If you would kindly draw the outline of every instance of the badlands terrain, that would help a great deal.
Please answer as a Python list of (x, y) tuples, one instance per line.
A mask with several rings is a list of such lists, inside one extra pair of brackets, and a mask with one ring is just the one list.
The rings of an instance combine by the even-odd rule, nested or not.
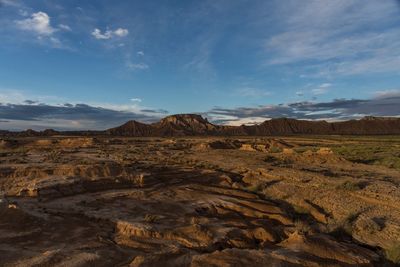
[(163, 138), (154, 137), (68, 136), (3, 137), (0, 143), (0, 266), (393, 266), (400, 261), (400, 136), (311, 136), (281, 137), (185, 137)]

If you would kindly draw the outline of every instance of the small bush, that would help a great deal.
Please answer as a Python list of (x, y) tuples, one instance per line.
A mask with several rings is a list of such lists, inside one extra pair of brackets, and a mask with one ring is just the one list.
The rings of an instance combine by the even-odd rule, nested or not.
[(281, 153), (283, 151), (282, 148), (278, 147), (270, 147), (269, 150), (270, 153)]
[(362, 187), (360, 183), (356, 183), (348, 181), (345, 182), (341, 184), (336, 187), (338, 189), (352, 191), (356, 191), (362, 189)]
[(268, 155), (264, 160), (264, 162), (268, 162), (273, 163), (277, 162), (278, 160), (277, 158), (271, 155)]
[(311, 226), (305, 221), (301, 220), (297, 220), (296, 222), (295, 220), (295, 229), (301, 234), (306, 234), (310, 232), (311, 230)]
[(295, 212), (299, 214), (303, 214), (306, 215), (304, 214), (309, 214), (309, 211), (305, 208), (301, 206), (295, 205), (293, 207)]
[(260, 188), (262, 188), (260, 184), (255, 184), (257, 185), (251, 185), (247, 187), (246, 188), (247, 191), (251, 192), (256, 193), (262, 189)]
[(391, 247), (387, 249), (385, 255), (386, 253), (386, 258), (396, 264), (400, 264), (400, 243), (396, 243)]

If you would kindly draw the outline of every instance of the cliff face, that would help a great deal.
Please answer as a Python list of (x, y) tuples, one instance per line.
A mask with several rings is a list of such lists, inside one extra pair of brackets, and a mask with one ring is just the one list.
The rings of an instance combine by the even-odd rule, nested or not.
[(207, 135), (212, 136), (253, 136), (276, 135), (310, 134), (325, 135), (333, 134), (344, 135), (377, 135), (400, 134), (400, 118), (390, 118), (368, 117), (358, 120), (352, 120), (340, 122), (312, 121), (283, 118), (268, 120), (258, 125), (246, 126), (222, 126), (213, 124), (199, 115), (193, 114), (179, 114), (168, 116), (156, 123), (150, 124), (146, 124), (135, 121), (130, 121), (120, 126), (103, 131), (81, 131), (59, 132), (51, 130), (47, 130), (40, 132), (30, 130), (19, 132), (0, 131), (0, 136), (41, 136), (64, 135), (95, 135), (128, 136), (146, 137), (147, 136), (203, 136)]
[(180, 114), (166, 117), (159, 122), (152, 125), (154, 130), (154, 134), (158, 136), (173, 136), (210, 135), (217, 134), (220, 128), (220, 127), (210, 123), (210, 122), (199, 115), (193, 114)]

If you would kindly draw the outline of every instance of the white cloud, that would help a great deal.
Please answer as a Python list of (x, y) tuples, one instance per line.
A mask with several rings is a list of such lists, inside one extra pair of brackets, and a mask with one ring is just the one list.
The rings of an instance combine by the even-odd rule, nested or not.
[(16, 21), (16, 24), (20, 29), (33, 32), (41, 36), (49, 36), (53, 34), (56, 30), (51, 26), (50, 21), (50, 17), (44, 12), (39, 11), (41, 12), (33, 13), (30, 18), (25, 19)]
[(131, 98), (130, 100), (133, 102), (142, 102), (142, 99), (138, 98)]
[(63, 24), (59, 24), (58, 27), (63, 30), (67, 31), (71, 31), (71, 28), (67, 25)]
[(121, 37), (124, 37), (128, 35), (129, 31), (127, 29), (119, 28), (114, 31), (114, 35)]
[(259, 124), (271, 118), (261, 117), (247, 117), (245, 118), (235, 118), (232, 120), (228, 120), (222, 123), (223, 124), (228, 126), (232, 126), (249, 125), (254, 125)]
[(117, 37), (123, 37), (127, 36), (129, 32), (127, 29), (119, 28), (113, 31), (111, 30), (106, 30), (103, 34), (100, 29), (96, 28), (95, 28), (91, 34), (97, 39), (101, 40), (105, 40), (110, 39), (116, 36)]
[(107, 31), (103, 34), (104, 33), (101, 33), (100, 29), (96, 28), (95, 28), (91, 34), (97, 39), (110, 39), (112, 37), (112, 33), (111, 31)]
[(142, 56), (144, 56), (144, 52), (143, 51), (139, 51), (138, 50), (137, 55)]

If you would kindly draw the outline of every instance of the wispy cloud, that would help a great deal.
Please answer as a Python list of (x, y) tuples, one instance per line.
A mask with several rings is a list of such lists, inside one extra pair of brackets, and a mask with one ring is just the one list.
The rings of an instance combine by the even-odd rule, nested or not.
[(400, 68), (400, 49), (399, 28), (393, 26), (393, 21), (398, 19), (399, 7), (397, 1), (364, 1), (360, 0), (348, 1), (343, 0), (329, 1), (308, 0), (304, 2), (292, 1), (287, 5), (289, 12), (283, 17), (285, 23), (281, 32), (269, 37), (266, 41), (266, 49), (271, 52), (268, 64), (290, 64), (301, 63), (303, 67), (308, 66), (310, 70), (320, 75), (338, 74), (343, 75), (377, 72), (398, 72)]
[(237, 89), (234, 92), (235, 95), (243, 97), (261, 97), (270, 96), (272, 93), (268, 91), (250, 87), (245, 87)]
[(130, 61), (127, 61), (126, 63), (126, 67), (130, 70), (134, 70), (132, 71), (139, 70), (145, 70), (149, 68), (149, 66), (147, 64), (143, 63), (134, 63)]
[(20, 1), (16, 0), (0, 0), (0, 8), (3, 4), (3, 6), (20, 7), (21, 5)]
[(58, 25), (60, 29), (67, 31), (72, 31), (72, 28), (71, 30), (70, 26), (64, 24), (60, 24)]
[(124, 37), (128, 35), (129, 33), (130, 32), (126, 29), (122, 28), (117, 28), (117, 29), (113, 31), (111, 30), (106, 30), (103, 34), (100, 29), (96, 28), (92, 31), (91, 35), (95, 38), (101, 40), (106, 40), (111, 39), (115, 37)]
[(329, 90), (329, 88), (333, 85), (329, 83), (325, 83), (323, 84), (322, 84), (318, 87), (311, 90), (312, 92), (312, 94), (317, 95), (321, 95), (326, 94)]

